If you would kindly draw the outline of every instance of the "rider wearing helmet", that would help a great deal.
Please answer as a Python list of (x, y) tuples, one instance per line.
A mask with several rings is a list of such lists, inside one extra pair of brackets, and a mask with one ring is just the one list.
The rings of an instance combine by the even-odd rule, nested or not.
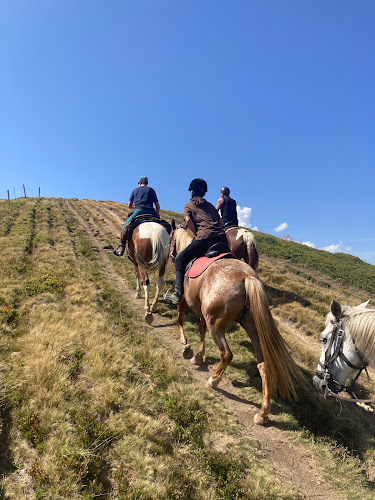
[(221, 214), (222, 220), (223, 218), (224, 227), (233, 226), (238, 226), (237, 208), (237, 204), (235, 200), (230, 197), (230, 189), (227, 187), (223, 187), (220, 192), (221, 196), (218, 201), (216, 208)]
[(203, 197), (207, 191), (207, 185), (206, 181), (200, 178), (195, 178), (190, 184), (188, 189), (191, 194), (191, 200), (185, 205), (184, 210), (185, 221), (190, 230), (195, 234), (194, 239), (185, 249), (178, 253), (175, 260), (176, 276), (173, 294), (165, 294), (164, 298), (176, 305), (180, 302), (183, 295), (183, 282), (186, 266), (194, 258), (203, 256), (212, 245), (220, 242), (227, 243), (226, 236), (222, 227), (223, 224), (215, 207)]
[[(150, 214), (159, 218), (160, 207), (156, 193), (153, 188), (148, 186), (148, 178), (145, 176), (141, 176), (138, 181), (138, 187), (133, 190), (130, 196), (128, 205), (129, 209), (136, 208), (128, 218), (123, 226), (122, 231), (126, 228), (137, 215)], [(122, 256), (125, 250), (125, 242), (122, 237), (122, 241), (114, 251), (115, 255)]]
[[(128, 206), (130, 210), (135, 205), (135, 209), (133, 213), (128, 219), (125, 225), (128, 225), (137, 215), (148, 214), (159, 216), (160, 207), (157, 196), (153, 188), (148, 186), (148, 178), (145, 176), (141, 176), (138, 181), (139, 187), (133, 190), (130, 196)], [(153, 206), (155, 204), (156, 211)]]

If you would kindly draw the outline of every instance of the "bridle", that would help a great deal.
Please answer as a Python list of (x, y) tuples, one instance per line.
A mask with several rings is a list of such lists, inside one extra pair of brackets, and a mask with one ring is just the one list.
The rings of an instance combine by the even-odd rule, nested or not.
[(170, 247), (169, 256), (172, 262), (174, 263), (177, 253), (177, 244), (176, 229), (174, 229), (171, 234), (170, 239)]
[[(358, 399), (354, 392), (354, 385), (364, 369), (369, 380), (367, 368), (368, 364), (362, 356), (355, 345), (355, 339), (352, 340), (355, 350), (361, 362), (360, 366), (354, 365), (345, 355), (343, 351), (343, 341), (345, 333), (342, 327), (342, 317), (337, 321), (330, 321), (333, 326), (328, 347), (325, 351), (325, 359), (323, 364), (319, 359), (318, 363), (322, 369), (317, 369), (314, 379), (314, 383), (323, 395), (325, 399), (332, 397), (351, 402), (361, 402), (365, 403), (375, 401), (375, 400), (364, 400)], [(353, 369), (358, 371), (355, 377), (351, 379), (350, 385), (343, 385), (338, 382), (331, 376), (330, 371), (334, 363), (339, 358), (348, 366)], [(338, 395), (342, 391), (348, 392), (353, 398), (349, 400)], [(332, 346), (335, 346), (333, 352), (332, 351)]]

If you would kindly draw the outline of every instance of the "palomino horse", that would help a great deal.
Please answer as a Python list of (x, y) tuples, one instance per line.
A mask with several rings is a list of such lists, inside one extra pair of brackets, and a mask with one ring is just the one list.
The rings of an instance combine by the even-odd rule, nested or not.
[(251, 232), (243, 228), (237, 227), (232, 227), (225, 230), (227, 239), (232, 253), (233, 253), (238, 260), (243, 259), (248, 264), (255, 270), (257, 269), (259, 257), (258, 254), (255, 237)]
[[(375, 310), (366, 308), (368, 301), (356, 307), (342, 306), (336, 301), (332, 301), (330, 311), (326, 317), (326, 327), (319, 338), (322, 343), (322, 351), (315, 375), (313, 379), (316, 387), (324, 397), (335, 396), (340, 392), (344, 390), (348, 392), (356, 399), (353, 389), (355, 382), (362, 370), (371, 364), (375, 365)], [(344, 385), (347, 379), (351, 379), (351, 383), (348, 387)], [(356, 377), (352, 378), (355, 372), (359, 372)]]
[[(224, 259), (213, 262), (203, 274), (185, 282), (184, 296), (178, 307), (177, 323), (180, 335), (180, 340), (184, 347), (184, 357), (192, 357), (192, 352), (183, 331), (183, 315), (187, 304), (200, 317), (199, 328), (201, 340), (199, 350), (191, 360), (192, 364), (203, 364), (205, 350), (205, 335), (207, 327), (219, 351), (221, 360), (207, 383), (212, 387), (216, 388), (233, 357), (225, 336), (225, 328), (231, 321), (237, 321), (244, 327), (252, 342), (256, 355), (258, 368), (262, 381), (262, 389), (263, 397), (261, 409), (254, 419), (255, 423), (265, 425), (268, 421), (271, 408), (270, 398), (277, 389), (282, 397), (295, 397), (296, 393), (293, 382), (294, 377), (303, 378), (300, 370), (293, 360), (286, 345), (279, 332), (271, 314), (264, 288), (254, 270), (248, 265), (236, 259)], [(186, 247), (190, 240), (185, 229), (176, 228), (172, 222), (171, 245), (171, 254)]]
[[(169, 236), (167, 231), (161, 224), (153, 222), (144, 222), (135, 228), (130, 239), (127, 243), (127, 250), (129, 258), (133, 262), (137, 283), (136, 294), (135, 298), (141, 298), (141, 280), (145, 293), (145, 319), (147, 323), (151, 323), (153, 319), (152, 312), (155, 312), (158, 298), (160, 293), (160, 289), (164, 281), (164, 276), (168, 262), (169, 244)], [(148, 273), (158, 270), (158, 276), (155, 296), (151, 306), (149, 301), (150, 291), (150, 285)]]

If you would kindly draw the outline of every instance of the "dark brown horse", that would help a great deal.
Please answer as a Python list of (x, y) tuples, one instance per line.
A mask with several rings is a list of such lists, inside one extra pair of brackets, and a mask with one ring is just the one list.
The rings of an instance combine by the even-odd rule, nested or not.
[[(303, 378), (300, 370), (293, 360), (286, 345), (277, 328), (270, 311), (265, 291), (256, 273), (249, 265), (235, 259), (216, 260), (201, 276), (189, 280), (185, 283), (184, 296), (178, 308), (177, 322), (181, 342), (184, 347), (184, 357), (192, 357), (192, 352), (183, 331), (183, 316), (187, 304), (200, 317), (199, 328), (201, 340), (198, 352), (190, 359), (193, 364), (203, 364), (205, 352), (205, 335), (207, 327), (219, 351), (221, 360), (207, 383), (212, 387), (216, 388), (233, 357), (225, 336), (225, 328), (232, 321), (239, 322), (251, 339), (256, 355), (258, 368), (262, 381), (263, 398), (260, 412), (254, 417), (255, 423), (265, 425), (268, 421), (271, 408), (270, 398), (277, 389), (282, 397), (289, 398), (296, 395), (293, 378)], [(171, 244), (171, 253), (182, 250), (190, 241), (185, 228), (176, 228), (172, 223)]]
[[(153, 319), (152, 312), (155, 312), (157, 302), (160, 292), (160, 288), (164, 281), (164, 276), (168, 262), (169, 246), (169, 237), (168, 233), (164, 227), (158, 223), (152, 222), (144, 222), (135, 228), (130, 239), (127, 244), (127, 251), (129, 256), (133, 263), (137, 282), (136, 294), (136, 298), (141, 298), (141, 280), (145, 293), (145, 319), (147, 323), (151, 323)], [(154, 271), (158, 271), (158, 277), (155, 296), (151, 306), (149, 302), (150, 288), (150, 284), (148, 274)]]
[(250, 231), (240, 227), (231, 227), (225, 231), (226, 235), (231, 251), (238, 260), (243, 259), (248, 264), (255, 270), (257, 269), (259, 257), (258, 254), (255, 237)]

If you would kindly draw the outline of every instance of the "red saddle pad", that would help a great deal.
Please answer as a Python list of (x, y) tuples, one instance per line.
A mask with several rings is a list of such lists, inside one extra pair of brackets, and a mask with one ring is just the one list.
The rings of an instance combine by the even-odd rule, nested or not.
[(204, 256), (196, 259), (193, 263), (191, 267), (186, 271), (185, 276), (189, 278), (194, 278), (200, 276), (211, 264), (217, 260), (225, 257), (228, 258), (235, 258), (233, 254), (229, 253), (222, 253), (217, 256), (209, 258)]

